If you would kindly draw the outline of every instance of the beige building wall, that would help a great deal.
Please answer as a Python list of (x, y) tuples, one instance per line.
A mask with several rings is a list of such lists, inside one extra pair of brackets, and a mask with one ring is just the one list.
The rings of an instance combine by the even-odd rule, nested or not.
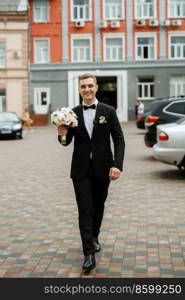
[[(6, 17), (6, 21), (0, 17), (0, 42), (5, 42), (6, 48), (6, 65), (4, 69), (0, 69), (0, 88), (6, 88), (6, 111), (12, 111), (16, 112), (20, 116), (21, 116), (25, 107), (28, 107), (28, 94), (29, 96), (28, 87), (28, 26), (28, 22), (23, 20), (23, 16), (21, 16), (22, 19), (16, 21), (11, 19), (11, 17)], [(18, 16), (15, 17), (18, 18)]]

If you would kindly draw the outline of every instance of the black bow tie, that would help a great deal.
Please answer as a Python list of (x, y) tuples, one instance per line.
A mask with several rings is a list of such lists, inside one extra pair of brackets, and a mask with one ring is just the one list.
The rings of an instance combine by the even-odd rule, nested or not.
[(96, 105), (94, 104), (93, 104), (89, 106), (85, 105), (83, 105), (83, 109), (86, 110), (90, 108), (91, 109), (96, 109)]

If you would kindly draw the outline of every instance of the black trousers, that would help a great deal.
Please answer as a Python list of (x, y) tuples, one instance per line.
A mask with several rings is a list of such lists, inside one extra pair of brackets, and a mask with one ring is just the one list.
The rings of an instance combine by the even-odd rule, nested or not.
[(104, 212), (104, 204), (107, 197), (110, 180), (98, 180), (95, 176), (91, 161), (90, 168), (87, 177), (82, 180), (73, 180), (73, 182), (76, 198), (78, 208), (79, 218), (79, 227), (82, 241), (83, 251), (84, 255), (92, 254), (94, 253), (94, 249), (92, 241), (92, 237), (98, 237), (99, 234)]

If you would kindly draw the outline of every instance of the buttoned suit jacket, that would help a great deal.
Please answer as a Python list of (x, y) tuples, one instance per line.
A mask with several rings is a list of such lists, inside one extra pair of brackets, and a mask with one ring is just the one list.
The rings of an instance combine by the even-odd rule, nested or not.
[[(71, 173), (70, 175), (73, 180), (81, 180), (87, 176), (89, 168), (90, 162), (90, 157), (91, 155), (95, 175), (98, 179), (103, 180), (109, 179), (109, 171), (111, 167), (116, 167), (122, 171), (123, 162), (125, 149), (125, 143), (123, 133), (118, 119), (116, 113), (115, 109), (111, 106), (98, 102), (95, 116), (92, 137), (90, 138), (86, 129), (83, 116), (83, 107), (81, 104), (73, 108), (73, 110), (76, 114), (78, 119), (78, 126), (74, 128), (70, 127), (66, 136), (66, 146), (70, 144), (74, 136), (74, 149), (72, 157), (71, 169)], [(112, 153), (111, 146), (111, 135), (113, 142), (114, 150)], [(62, 137), (58, 136), (60, 142)], [(101, 117), (103, 117), (103, 121), (101, 123)]]

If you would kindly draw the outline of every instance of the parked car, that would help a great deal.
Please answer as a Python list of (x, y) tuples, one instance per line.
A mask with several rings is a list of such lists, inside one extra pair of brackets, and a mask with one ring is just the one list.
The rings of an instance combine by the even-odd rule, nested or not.
[(145, 118), (145, 125), (146, 131), (144, 139), (145, 141), (145, 145), (148, 147), (153, 147), (153, 145), (157, 142), (156, 129), (157, 125), (176, 122), (176, 121), (185, 116), (185, 96), (179, 96), (175, 97), (172, 97), (167, 99), (157, 100), (153, 101), (152, 104), (151, 114)]
[(147, 112), (141, 115), (138, 115), (136, 120), (136, 124), (137, 128), (141, 129), (145, 129), (145, 120), (147, 116), (151, 114), (151, 112)]
[(179, 169), (184, 168), (185, 168), (185, 118), (183, 118), (178, 121), (179, 122), (162, 125), (158, 125), (157, 128), (157, 143), (154, 145), (153, 150), (153, 154), (156, 159), (165, 163), (177, 166)]
[(6, 137), (17, 138), (22, 139), (22, 121), (15, 113), (9, 112), (0, 112), (0, 137)]

